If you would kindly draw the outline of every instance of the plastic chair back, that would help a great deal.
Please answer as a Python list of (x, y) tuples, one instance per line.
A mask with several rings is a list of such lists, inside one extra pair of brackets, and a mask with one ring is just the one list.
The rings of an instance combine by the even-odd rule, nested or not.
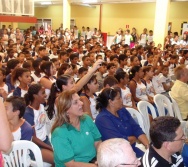
[(142, 113), (140, 113), (136, 110), (132, 108), (126, 108), (133, 118), (139, 125), (145, 134), (146, 134), (146, 132), (144, 124), (143, 118), (141, 114)]
[(169, 95), (172, 101), (172, 105), (173, 109), (174, 112), (176, 117), (181, 121), (182, 121), (182, 117), (180, 111), (180, 110), (176, 101), (174, 101), (176, 100), (172, 98), (171, 93), (170, 91), (169, 94)]
[(161, 94), (156, 94), (154, 97), (154, 101), (156, 105), (158, 110), (159, 116), (165, 116), (165, 107), (168, 111), (168, 113), (169, 115), (174, 117), (173, 109), (172, 108), (172, 104), (169, 99), (165, 96)]
[(27, 167), (31, 165), (31, 161), (29, 155), (29, 151), (32, 151), (33, 155), (34, 153), (35, 161), (35, 165), (38, 167), (43, 167), (43, 162), (42, 158), (41, 151), (38, 146), (34, 143), (30, 141), (22, 140), (18, 140), (20, 141), (13, 141), (12, 145), (12, 149), (11, 152), (7, 155), (8, 154), (3, 154), (4, 162), (4, 166), (7, 167)]

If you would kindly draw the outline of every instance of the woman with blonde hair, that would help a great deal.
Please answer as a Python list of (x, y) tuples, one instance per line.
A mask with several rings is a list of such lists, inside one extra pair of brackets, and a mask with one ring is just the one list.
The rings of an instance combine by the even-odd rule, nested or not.
[(57, 116), (54, 124), (52, 128), (52, 143), (54, 151), (54, 159), (56, 167), (67, 167), (71, 166), (78, 167), (82, 166), (83, 167), (96, 167), (97, 165), (95, 164), (96, 160), (96, 151), (101, 141), (101, 136), (97, 128), (90, 117), (90, 116), (84, 114), (82, 106), (84, 105), (80, 100), (80, 98), (75, 90), (68, 90), (61, 93), (58, 98), (57, 105)]

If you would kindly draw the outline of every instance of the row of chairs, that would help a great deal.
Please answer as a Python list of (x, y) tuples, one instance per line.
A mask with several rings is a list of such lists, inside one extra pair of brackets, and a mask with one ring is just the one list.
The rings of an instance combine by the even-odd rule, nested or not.
[[(136, 121), (137, 119), (138, 123), (150, 141), (149, 131), (150, 127), (150, 122), (148, 112), (148, 108), (150, 109), (153, 119), (157, 117), (155, 109), (153, 106), (153, 105), (146, 101), (139, 101), (137, 105), (139, 112), (136, 110), (132, 108), (127, 108), (127, 109), (134, 119), (136, 116)], [(155, 95), (154, 98), (154, 102), (157, 108), (159, 115), (160, 116), (164, 116), (166, 115), (165, 112), (167, 108), (168, 112), (167, 115), (175, 117), (177, 117), (181, 122), (183, 128), (185, 128), (186, 124), (186, 121), (183, 121), (181, 116), (179, 108), (176, 102), (171, 96), (171, 92), (169, 92), (169, 95), (171, 99), (171, 102), (169, 98), (164, 95), (160, 94)]]

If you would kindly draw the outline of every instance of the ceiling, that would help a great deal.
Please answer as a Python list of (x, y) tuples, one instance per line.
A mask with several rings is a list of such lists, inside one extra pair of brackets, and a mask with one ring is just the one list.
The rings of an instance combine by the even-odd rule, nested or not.
[[(143, 3), (156, 2), (156, 0), (70, 0), (71, 4), (76, 5), (86, 5), (91, 4), (89, 5), (99, 4), (116, 3)], [(63, 4), (63, 0), (34, 0), (35, 4), (35, 7), (42, 7), (52, 5), (59, 5)], [(173, 1), (188, 1), (188, 0), (170, 0)]]

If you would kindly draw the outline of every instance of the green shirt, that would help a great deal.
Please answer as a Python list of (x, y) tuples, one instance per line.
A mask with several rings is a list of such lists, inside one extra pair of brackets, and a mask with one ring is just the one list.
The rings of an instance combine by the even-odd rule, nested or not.
[(56, 128), (53, 132), (52, 135), (52, 139), (51, 139), (54, 151), (54, 156), (55, 166), (58, 167), (65, 167), (64, 163), (66, 163), (72, 160), (76, 161), (77, 162), (86, 162), (86, 163), (93, 159), (96, 155), (96, 149), (94, 145), (95, 142), (101, 140), (101, 135), (98, 130), (92, 119), (87, 115), (84, 115), (80, 120), (80, 131), (79, 131), (71, 125), (66, 123), (61, 126)]

